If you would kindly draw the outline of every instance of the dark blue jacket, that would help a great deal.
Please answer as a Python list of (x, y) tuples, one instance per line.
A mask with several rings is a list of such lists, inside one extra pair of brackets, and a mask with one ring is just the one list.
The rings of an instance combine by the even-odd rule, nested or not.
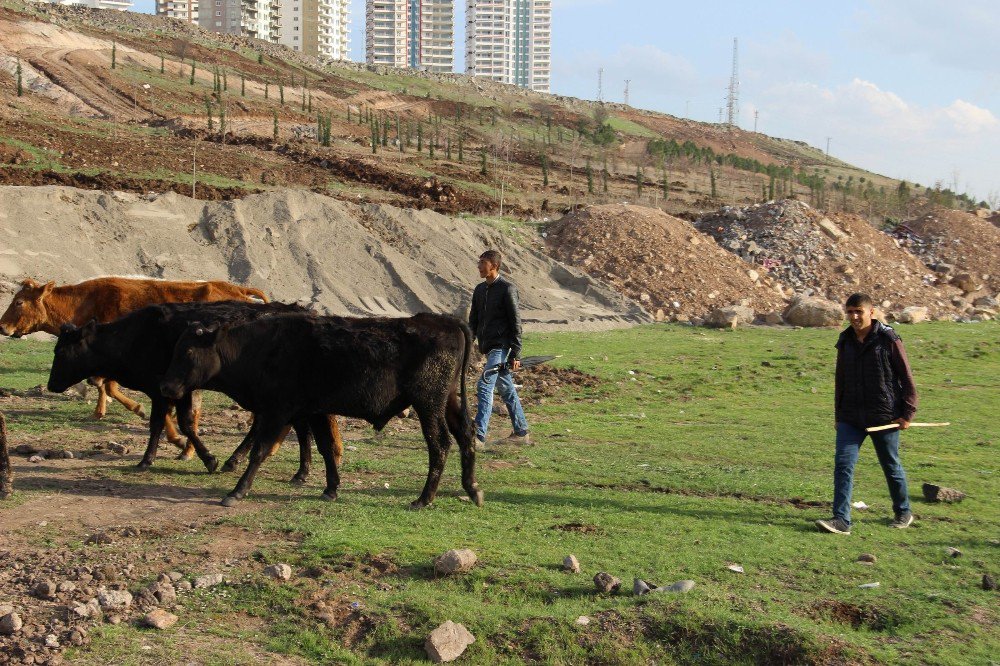
[(912, 420), (917, 408), (918, 397), (901, 338), (893, 329), (874, 319), (872, 328), (863, 342), (859, 342), (852, 328), (848, 327), (840, 336), (836, 345), (838, 351), (835, 378), (835, 413), (837, 422), (845, 422), (860, 428), (887, 424), (898, 418)]

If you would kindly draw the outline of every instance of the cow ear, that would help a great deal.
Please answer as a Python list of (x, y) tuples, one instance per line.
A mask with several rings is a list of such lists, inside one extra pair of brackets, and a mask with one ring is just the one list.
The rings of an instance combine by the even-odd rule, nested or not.
[(77, 327), (71, 323), (64, 323), (60, 328), (60, 336), (66, 335), (73, 332), (77, 330)]
[(96, 319), (90, 319), (81, 329), (84, 339), (93, 339), (96, 334), (98, 324)]
[(50, 281), (44, 285), (43, 291), (43, 295), (45, 295), (51, 292), (55, 285), (55, 281)]

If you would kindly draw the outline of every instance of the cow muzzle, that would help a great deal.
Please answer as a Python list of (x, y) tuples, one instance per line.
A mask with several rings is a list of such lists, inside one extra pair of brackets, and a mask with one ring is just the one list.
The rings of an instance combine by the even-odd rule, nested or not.
[(177, 400), (183, 397), (184, 393), (184, 389), (181, 383), (176, 381), (163, 381), (160, 385), (160, 391), (163, 396), (169, 399)]

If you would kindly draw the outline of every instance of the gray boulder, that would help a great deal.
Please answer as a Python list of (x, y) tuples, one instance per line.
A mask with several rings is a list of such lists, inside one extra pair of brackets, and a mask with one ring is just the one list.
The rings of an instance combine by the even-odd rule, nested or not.
[(433, 663), (441, 663), (453, 661), (463, 654), (468, 646), (475, 642), (474, 636), (461, 624), (448, 620), (432, 631), (425, 643), (425, 650)]
[(782, 315), (787, 323), (795, 326), (812, 327), (827, 327), (840, 326), (845, 320), (844, 312), (840, 305), (824, 298), (813, 296), (799, 296), (794, 299)]

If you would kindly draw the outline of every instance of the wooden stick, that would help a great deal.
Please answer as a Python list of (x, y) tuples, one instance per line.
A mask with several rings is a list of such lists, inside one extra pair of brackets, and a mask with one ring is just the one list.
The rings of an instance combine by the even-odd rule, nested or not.
[[(908, 424), (911, 427), (938, 427), (950, 425), (950, 422), (912, 422)], [(866, 428), (866, 432), (875, 432), (898, 428), (900, 424), (896, 423), (892, 423), (884, 425)]]

